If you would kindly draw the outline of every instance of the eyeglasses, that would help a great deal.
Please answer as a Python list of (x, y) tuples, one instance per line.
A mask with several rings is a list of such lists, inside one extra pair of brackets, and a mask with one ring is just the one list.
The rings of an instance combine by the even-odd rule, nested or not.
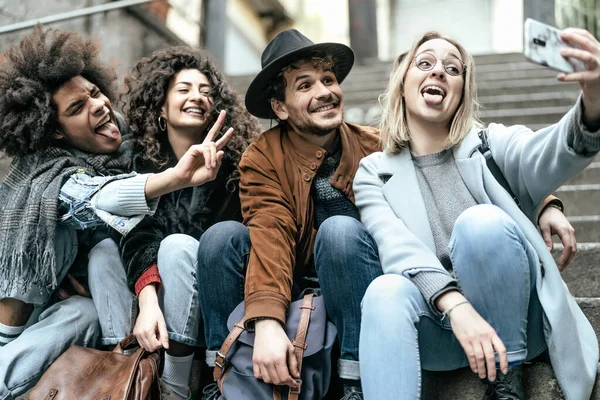
[[(440, 60), (445, 70), (449, 75), (454, 76), (458, 76), (463, 74), (467, 67), (458, 58), (452, 57), (451, 58)], [(429, 71), (433, 69), (437, 63), (438, 59), (430, 53), (421, 53), (414, 58), (416, 67), (423, 71)]]

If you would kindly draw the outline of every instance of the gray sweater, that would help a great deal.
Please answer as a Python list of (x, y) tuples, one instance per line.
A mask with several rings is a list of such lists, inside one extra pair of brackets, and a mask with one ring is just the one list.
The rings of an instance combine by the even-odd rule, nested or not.
[(452, 274), (452, 265), (450, 260), (448, 247), (456, 219), (463, 211), (477, 203), (463, 182), (458, 170), (451, 150), (447, 149), (437, 153), (420, 156), (413, 155), (415, 170), (436, 247), (436, 255), (444, 267), (450, 273), (430, 272), (422, 272), (413, 276), (413, 281), (431, 305), (437, 297), (448, 290), (457, 288), (457, 283)]

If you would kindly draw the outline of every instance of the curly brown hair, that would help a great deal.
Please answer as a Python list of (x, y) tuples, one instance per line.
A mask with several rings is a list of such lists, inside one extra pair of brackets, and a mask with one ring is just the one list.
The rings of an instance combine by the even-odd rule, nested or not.
[[(219, 110), (225, 110), (227, 114), (224, 126), (233, 128), (235, 132), (225, 148), (225, 161), (237, 166), (244, 150), (261, 133), (261, 128), (257, 120), (246, 111), (238, 97), (232, 90), (214, 61), (203, 51), (184, 46), (174, 46), (154, 52), (152, 56), (141, 59), (125, 79), (126, 91), (122, 97), (125, 112), (138, 148), (144, 161), (150, 162), (158, 171), (174, 160), (169, 160), (170, 148), (160, 148), (169, 144), (162, 135), (167, 135), (158, 127), (158, 119), (167, 96), (169, 84), (178, 72), (185, 69), (197, 69), (207, 77), (211, 87), (211, 96), (214, 102), (211, 120), (216, 120)], [(240, 177), (236, 167), (227, 178), (229, 190), (235, 190), (235, 182)]]
[(76, 76), (81, 76), (93, 83), (110, 99), (114, 98), (113, 87), (116, 77), (113, 70), (109, 69), (99, 60), (97, 47), (89, 40), (85, 40), (75, 32), (61, 31), (54, 29), (44, 30), (39, 24), (31, 34), (24, 36), (20, 41), (9, 48), (0, 66), (0, 150), (4, 150), (9, 156), (21, 156), (46, 149), (54, 140), (54, 133), (59, 130), (57, 107), (53, 99), (54, 93), (64, 84)]

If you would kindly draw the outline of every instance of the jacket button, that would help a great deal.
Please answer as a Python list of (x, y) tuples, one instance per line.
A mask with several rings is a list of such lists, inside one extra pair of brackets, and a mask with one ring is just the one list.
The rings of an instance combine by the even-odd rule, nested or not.
[(310, 169), (314, 171), (315, 169), (316, 171), (317, 167), (316, 162), (315, 164), (314, 162), (310, 164)]
[(310, 182), (311, 178), (311, 176), (307, 173), (306, 172), (303, 176), (304, 181), (309, 182)]
[(321, 159), (323, 156), (323, 152), (320, 150), (319, 149), (316, 153), (316, 157), (319, 159)]

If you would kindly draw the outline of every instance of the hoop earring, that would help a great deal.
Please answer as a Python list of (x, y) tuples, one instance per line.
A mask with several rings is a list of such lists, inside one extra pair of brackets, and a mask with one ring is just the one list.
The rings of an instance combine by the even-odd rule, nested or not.
[[(162, 131), (166, 131), (167, 126), (167, 121), (164, 117), (160, 116), (158, 118), (158, 125), (160, 130)], [(164, 127), (163, 125), (164, 123)], [(165, 122), (162, 122), (163, 121)]]

